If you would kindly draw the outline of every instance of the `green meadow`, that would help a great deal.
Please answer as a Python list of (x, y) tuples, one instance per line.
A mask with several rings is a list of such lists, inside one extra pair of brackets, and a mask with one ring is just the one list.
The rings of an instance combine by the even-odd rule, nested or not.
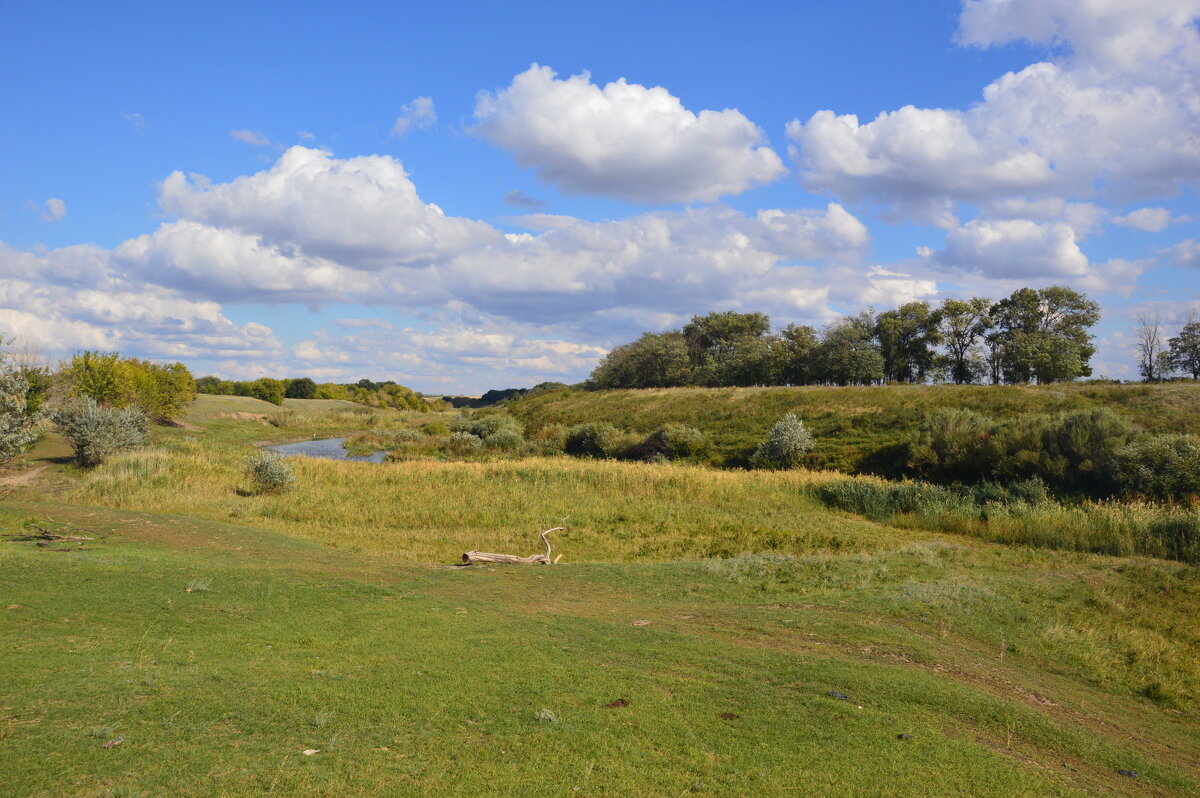
[[(827, 471), (768, 472), (557, 457), (406, 457), (381, 465), (293, 458), (297, 489), (277, 495), (252, 495), (242, 465), (263, 443), (414, 429), (452, 416), (366, 409), (346, 402), (289, 399), (282, 408), (249, 398), (200, 396), (178, 426), (155, 428), (153, 444), (83, 471), (70, 463), (66, 446), (50, 433), (3, 478), (0, 561), (0, 794), (18, 796), (465, 795), (747, 796), (770, 795), (1200, 795), (1200, 570), (1184, 561), (1058, 534), (992, 534), (1003, 525), (938, 523), (918, 513), (893, 516), (831, 506), (822, 493), (848, 477)], [(848, 460), (930, 404), (975, 402), (1051, 411), (1093, 401), (1123, 408), (1141, 424), (1196, 430), (1195, 391), (1169, 384), (1125, 396), (1106, 386), (1071, 386), (1062, 390), (849, 389), (694, 389), (525, 397), (510, 408), (529, 428), (608, 417), (640, 430), (674, 419), (705, 429), (721, 451), (739, 452), (783, 412), (801, 410), (832, 459)], [(551, 534), (557, 566), (456, 567), (467, 549), (528, 555), (543, 550), (537, 533), (565, 519), (566, 530)], [(73, 531), (83, 541), (29, 541), (40, 529)]]

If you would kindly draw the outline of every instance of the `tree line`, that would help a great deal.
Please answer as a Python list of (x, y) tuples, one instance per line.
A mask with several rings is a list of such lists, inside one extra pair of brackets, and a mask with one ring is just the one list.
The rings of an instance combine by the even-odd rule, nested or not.
[(1100, 306), (1085, 295), (1060, 285), (1043, 288), (1021, 288), (999, 302), (985, 298), (949, 299), (937, 306), (919, 300), (879, 313), (869, 310), (831, 322), (822, 329), (793, 324), (773, 333), (768, 315), (762, 313), (716, 312), (694, 317), (682, 329), (643, 334), (637, 341), (616, 347), (603, 358), (586, 383), (593, 389), (697, 386), (810, 385), (866, 385), (888, 383), (1053, 383), (1092, 375), (1090, 360), (1095, 351), (1090, 330), (1100, 320)]
[(307, 377), (286, 379), (260, 378), (253, 381), (236, 381), (222, 380), (214, 376), (205, 376), (196, 380), (196, 391), (203, 394), (247, 396), (282, 406), (284, 398), (309, 399), (336, 399), (356, 402), (370, 407), (404, 409), (422, 411), (440, 408), (440, 400), (428, 400), (412, 390), (393, 381), (375, 382), (364, 378), (353, 384), (318, 383)]

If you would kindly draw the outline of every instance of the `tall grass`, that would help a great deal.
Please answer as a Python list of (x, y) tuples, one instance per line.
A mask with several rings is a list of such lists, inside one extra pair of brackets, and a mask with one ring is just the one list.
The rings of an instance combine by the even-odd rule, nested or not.
[(1200, 514), (1189, 508), (1151, 504), (1112, 502), (1060, 503), (1037, 495), (1037, 491), (1018, 484), (1015, 490), (966, 490), (959, 490), (916, 482), (893, 482), (863, 477), (828, 481), (810, 486), (811, 493), (828, 507), (849, 511), (894, 526), (970, 535), (988, 541), (1121, 556), (1144, 555), (1200, 564)]
[(250, 486), (241, 472), (245, 448), (215, 449), (196, 441), (180, 441), (170, 453), (158, 451), (123, 455), (86, 476), (71, 496), (72, 502), (180, 514), (276, 529), (349, 549), (388, 553), (407, 560), (452, 562), (469, 549), (529, 554), (539, 550), (538, 531), (569, 515), (568, 529), (553, 540), (568, 561), (624, 561), (724, 557), (760, 552), (869, 551), (896, 542), (896, 533), (868, 522), (848, 520), (825, 512), (804, 487), (833, 476), (814, 472), (724, 472), (700, 467), (557, 458), (449, 462), (422, 460), (372, 464), (291, 457), (298, 488), (285, 496), (243, 496)]

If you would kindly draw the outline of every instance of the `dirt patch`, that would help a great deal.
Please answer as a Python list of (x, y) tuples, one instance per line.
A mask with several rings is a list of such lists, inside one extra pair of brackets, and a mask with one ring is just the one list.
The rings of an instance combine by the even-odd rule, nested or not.
[(182, 429), (192, 431), (201, 431), (202, 428), (181, 419), (162, 419), (159, 423), (164, 426)]
[(267, 414), (262, 414), (244, 411), (239, 412), (227, 413), (220, 413), (215, 416), (218, 418), (230, 418), (239, 420), (254, 421), (265, 425), (269, 425)]
[(0, 489), (5, 489), (9, 490), (28, 485), (32, 483), (40, 474), (48, 469), (50, 465), (43, 465), (17, 474), (8, 474), (0, 475)]

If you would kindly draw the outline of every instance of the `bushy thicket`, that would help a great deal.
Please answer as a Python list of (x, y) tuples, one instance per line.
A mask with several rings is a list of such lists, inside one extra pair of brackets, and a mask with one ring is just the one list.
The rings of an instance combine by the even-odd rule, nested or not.
[(83, 467), (97, 466), (112, 454), (145, 445), (148, 441), (148, 416), (136, 407), (104, 408), (89, 395), (73, 400), (53, 413), (53, 420), (74, 451), (76, 462)]
[(1149, 437), (1132, 443), (1122, 449), (1116, 459), (1115, 479), (1124, 495), (1161, 500), (1188, 500), (1200, 496), (1200, 437), (1184, 434), (1163, 434)]
[(180, 362), (162, 364), (130, 357), (122, 358), (115, 352), (104, 353), (92, 351), (85, 351), (73, 357), (64, 370), (67, 384), (73, 396), (91, 398), (101, 406), (117, 408), (136, 407), (153, 420), (163, 420), (177, 417), (190, 405), (197, 392), (196, 383), (187, 367)]
[(774, 425), (768, 438), (755, 451), (750, 459), (751, 466), (755, 468), (781, 470), (796, 468), (802, 463), (804, 455), (812, 449), (815, 444), (815, 439), (799, 418), (793, 414), (787, 414)]
[(653, 430), (636, 448), (639, 459), (651, 460), (660, 459), (676, 460), (701, 456), (707, 447), (707, 440), (700, 430), (684, 424), (668, 423)]
[(292, 468), (278, 452), (263, 451), (250, 456), (245, 461), (244, 472), (251, 482), (251, 494), (273, 494), (290, 490), (296, 486), (296, 479)]
[(909, 473), (937, 483), (974, 483), (992, 480), (1040, 479), (1057, 491), (1103, 496), (1113, 495), (1120, 481), (1120, 455), (1134, 434), (1126, 419), (1105, 407), (1089, 409), (1055, 414), (1027, 414), (1001, 423), (966, 409), (940, 409), (930, 414), (909, 443), (906, 463)]
[(564, 442), (564, 452), (576, 456), (609, 459), (621, 458), (627, 453), (630, 443), (630, 436), (607, 422), (588, 422), (571, 427), (567, 432)]

